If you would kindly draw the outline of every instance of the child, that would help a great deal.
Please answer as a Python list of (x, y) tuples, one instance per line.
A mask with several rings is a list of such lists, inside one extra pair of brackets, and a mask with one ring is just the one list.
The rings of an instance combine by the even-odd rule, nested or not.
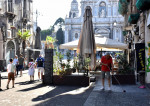
[(13, 59), (8, 60), (10, 61), (10, 64), (7, 65), (8, 79), (7, 85), (6, 88), (9, 89), (9, 85), (11, 78), (12, 80), (12, 88), (14, 88), (14, 79), (15, 81), (14, 74), (16, 69), (14, 64), (11, 63), (13, 63)]
[(34, 64), (33, 59), (30, 59), (30, 61), (28, 65), (29, 69), (28, 75), (29, 73), (30, 77), (30, 81), (34, 81), (34, 77), (35, 67), (35, 62)]

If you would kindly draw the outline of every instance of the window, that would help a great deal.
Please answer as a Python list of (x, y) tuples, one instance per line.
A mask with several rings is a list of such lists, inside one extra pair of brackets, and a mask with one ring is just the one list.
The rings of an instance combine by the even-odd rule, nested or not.
[(99, 6), (99, 16), (102, 17), (106, 17), (106, 3), (105, 2), (101, 2)]
[(76, 17), (76, 13), (73, 13), (73, 18)]
[(75, 33), (75, 37), (77, 40), (78, 36), (78, 33)]

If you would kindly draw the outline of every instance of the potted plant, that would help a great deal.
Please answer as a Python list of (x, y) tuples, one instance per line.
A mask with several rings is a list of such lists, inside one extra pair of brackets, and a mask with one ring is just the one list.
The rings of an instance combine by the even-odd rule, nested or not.
[(67, 62), (65, 72), (66, 70), (66, 75), (71, 75), (72, 72), (70, 64), (71, 59), (71, 55), (70, 51), (67, 51), (66, 55), (67, 57)]
[(119, 54), (118, 58), (117, 56), (118, 64), (118, 70), (117, 74), (113, 75), (112, 76), (112, 84), (117, 84), (119, 83), (115, 80), (117, 79), (120, 83), (121, 84), (135, 84), (135, 81), (134, 68), (131, 67), (127, 60), (127, 56), (123, 54)]
[(74, 57), (73, 60), (73, 65), (72, 69), (71, 69), (74, 74), (78, 68), (78, 64), (77, 57)]
[(54, 46), (53, 43), (57, 41), (56, 38), (50, 37), (52, 36), (48, 36), (46, 37), (45, 48), (47, 49), (51, 49), (52, 48), (53, 50)]
[[(88, 77), (88, 73), (91, 68), (89, 64), (90, 64), (91, 60), (89, 57), (86, 57), (84, 60), (84, 67), (85, 71), (87, 74)], [(84, 72), (84, 74), (85, 74), (85, 73)]]
[[(89, 86), (90, 80), (90, 78), (86, 76), (78, 75), (71, 75), (72, 73), (70, 62), (71, 60), (71, 53), (68, 51), (66, 54), (67, 58), (67, 62), (65, 63), (62, 62), (62, 54), (60, 52), (56, 52), (56, 56), (55, 57), (57, 60), (58, 61), (53, 63), (55, 63), (54, 67), (56, 73), (57, 71), (57, 75), (54, 75), (53, 78), (53, 84), (58, 85), (69, 85), (73, 86), (71, 85), (76, 86), (76, 85), (79, 86)], [(73, 66), (77, 68), (77, 64), (76, 66)]]

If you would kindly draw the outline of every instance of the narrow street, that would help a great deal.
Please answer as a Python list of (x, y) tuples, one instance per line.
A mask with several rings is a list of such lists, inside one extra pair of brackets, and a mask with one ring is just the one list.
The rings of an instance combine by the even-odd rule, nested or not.
[(15, 106), (13, 105), (20, 106), (32, 106), (30, 105), (43, 106), (149, 106), (150, 104), (150, 91), (148, 88), (144, 89), (139, 89), (138, 86), (140, 85), (126, 85), (122, 86), (125, 91), (127, 92), (123, 92), (119, 85), (112, 85), (112, 91), (107, 91), (108, 85), (107, 87), (107, 82), (105, 82), (106, 86), (104, 87), (107, 88), (103, 91), (100, 90), (101, 86), (101, 81), (99, 75), (98, 75), (96, 84), (95, 82), (91, 83), (89, 87), (68, 86), (46, 86), (42, 85), (42, 82), (37, 80), (37, 71), (36, 69), (35, 78), (35, 82), (31, 83), (29, 81), (29, 77), (27, 73), (27, 69), (26, 71), (23, 71), (23, 77), (17, 77), (15, 81), (15, 88), (11, 88), (11, 82), (8, 90), (6, 89), (7, 77), (7, 73), (2, 73), (2, 78), (3, 76), (2, 83), (2, 87), (3, 91), (0, 92), (0, 105), (3, 106)]

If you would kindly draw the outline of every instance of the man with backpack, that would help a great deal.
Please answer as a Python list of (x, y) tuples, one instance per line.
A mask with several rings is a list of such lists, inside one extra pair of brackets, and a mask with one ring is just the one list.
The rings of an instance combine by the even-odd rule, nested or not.
[(38, 57), (36, 63), (37, 64), (38, 72), (38, 77), (40, 81), (40, 74), (41, 76), (41, 80), (43, 80), (43, 76), (44, 68), (44, 58), (41, 57), (43, 56), (39, 55), (39, 59)]

